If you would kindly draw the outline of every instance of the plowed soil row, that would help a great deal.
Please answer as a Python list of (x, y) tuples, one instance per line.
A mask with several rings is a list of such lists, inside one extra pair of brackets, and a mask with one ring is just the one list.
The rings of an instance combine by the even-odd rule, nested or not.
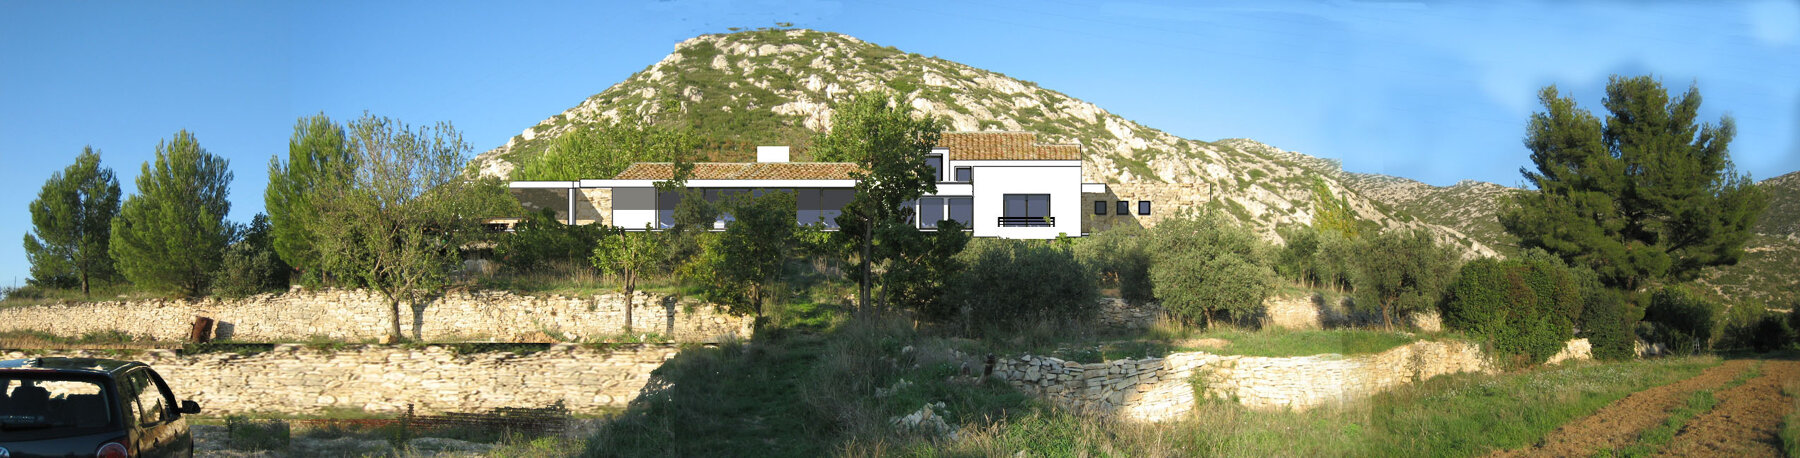
[(1551, 432), (1538, 444), (1524, 449), (1498, 452), (1492, 456), (1589, 456), (1602, 449), (1623, 447), (1635, 443), (1641, 432), (1666, 420), (1672, 410), (1684, 404), (1692, 392), (1707, 389), (1715, 389), (1736, 378), (1755, 362), (1747, 360), (1732, 360), (1707, 370), (1691, 378), (1634, 393), (1601, 409), (1592, 415), (1568, 423)]
[(1752, 379), (1741, 385), (1715, 394), (1719, 402), (1715, 408), (1689, 421), (1687, 425), (1677, 433), (1663, 452), (1663, 456), (1695, 456), (1782, 457), (1781, 444), (1778, 434), (1782, 419), (1792, 406), (1792, 398), (1782, 393), (1782, 385), (1800, 378), (1800, 362), (1770, 360), (1761, 365), (1762, 375)]

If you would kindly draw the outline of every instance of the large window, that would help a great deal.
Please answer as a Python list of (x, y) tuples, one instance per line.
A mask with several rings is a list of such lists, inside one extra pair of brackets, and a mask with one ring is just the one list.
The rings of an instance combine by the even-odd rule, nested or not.
[(972, 214), (972, 198), (966, 197), (953, 197), (947, 199), (948, 207), (948, 219), (959, 222), (966, 228), (972, 228), (973, 221)]
[(942, 181), (944, 175), (942, 174), (943, 164), (943, 157), (940, 155), (931, 155), (926, 158), (927, 165), (930, 166), (933, 171), (931, 179), (932, 182)]
[(1003, 215), (999, 221), (1001, 227), (1046, 227), (1055, 225), (1050, 215), (1050, 194), (1005, 194), (1003, 198)]
[(919, 210), (919, 227), (924, 228), (937, 228), (938, 222), (945, 219), (945, 198), (924, 197), (920, 199)]
[(663, 229), (671, 228), (675, 225), (674, 210), (679, 203), (681, 198), (681, 194), (673, 191), (664, 191), (657, 194), (657, 227)]

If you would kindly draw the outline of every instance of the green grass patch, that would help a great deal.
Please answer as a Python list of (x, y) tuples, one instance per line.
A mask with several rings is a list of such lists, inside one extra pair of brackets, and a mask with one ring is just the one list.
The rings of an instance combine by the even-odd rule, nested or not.
[(1344, 355), (1354, 355), (1378, 353), (1427, 338), (1425, 335), (1360, 329), (1306, 330), (1291, 330), (1272, 328), (1261, 330), (1220, 329), (1192, 335), (1193, 339), (1215, 338), (1231, 342), (1223, 348), (1214, 348), (1183, 346), (1179, 351), (1204, 351), (1216, 354), (1273, 357), (1305, 356), (1332, 353)]
[(1167, 423), (1148, 425), (1081, 416), (1054, 409), (1042, 409), (983, 426), (967, 427), (958, 440), (915, 444), (894, 454), (917, 456), (1469, 456), (1531, 444), (1567, 421), (1585, 416), (1631, 393), (1691, 376), (1719, 362), (1714, 358), (1676, 358), (1615, 363), (1579, 363), (1503, 375), (1464, 374), (1440, 377), (1354, 403), (1299, 412), (1249, 410), (1228, 402), (1202, 402), (1190, 416)]
[(1800, 381), (1791, 380), (1784, 383), (1782, 393), (1791, 398), (1790, 411), (1784, 418), (1779, 434), (1782, 449), (1788, 457), (1800, 457)]

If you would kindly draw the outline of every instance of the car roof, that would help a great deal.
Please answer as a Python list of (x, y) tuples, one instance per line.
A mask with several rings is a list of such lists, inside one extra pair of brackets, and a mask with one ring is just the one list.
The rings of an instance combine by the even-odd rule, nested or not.
[(140, 362), (95, 358), (47, 357), (38, 357), (0, 361), (0, 370), (44, 370), (60, 372), (76, 372), (116, 376), (132, 368), (145, 365)]

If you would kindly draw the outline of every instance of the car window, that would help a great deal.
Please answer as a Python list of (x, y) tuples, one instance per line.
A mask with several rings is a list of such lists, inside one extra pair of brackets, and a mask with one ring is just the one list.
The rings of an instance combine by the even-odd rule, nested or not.
[(136, 406), (139, 424), (150, 424), (162, 421), (168, 411), (165, 398), (160, 391), (152, 384), (147, 370), (139, 369), (131, 372), (127, 379), (132, 388), (136, 401)]
[(112, 410), (108, 408), (107, 394), (100, 380), (89, 378), (60, 378), (53, 374), (13, 378), (0, 378), (0, 443), (77, 435), (113, 424)]

